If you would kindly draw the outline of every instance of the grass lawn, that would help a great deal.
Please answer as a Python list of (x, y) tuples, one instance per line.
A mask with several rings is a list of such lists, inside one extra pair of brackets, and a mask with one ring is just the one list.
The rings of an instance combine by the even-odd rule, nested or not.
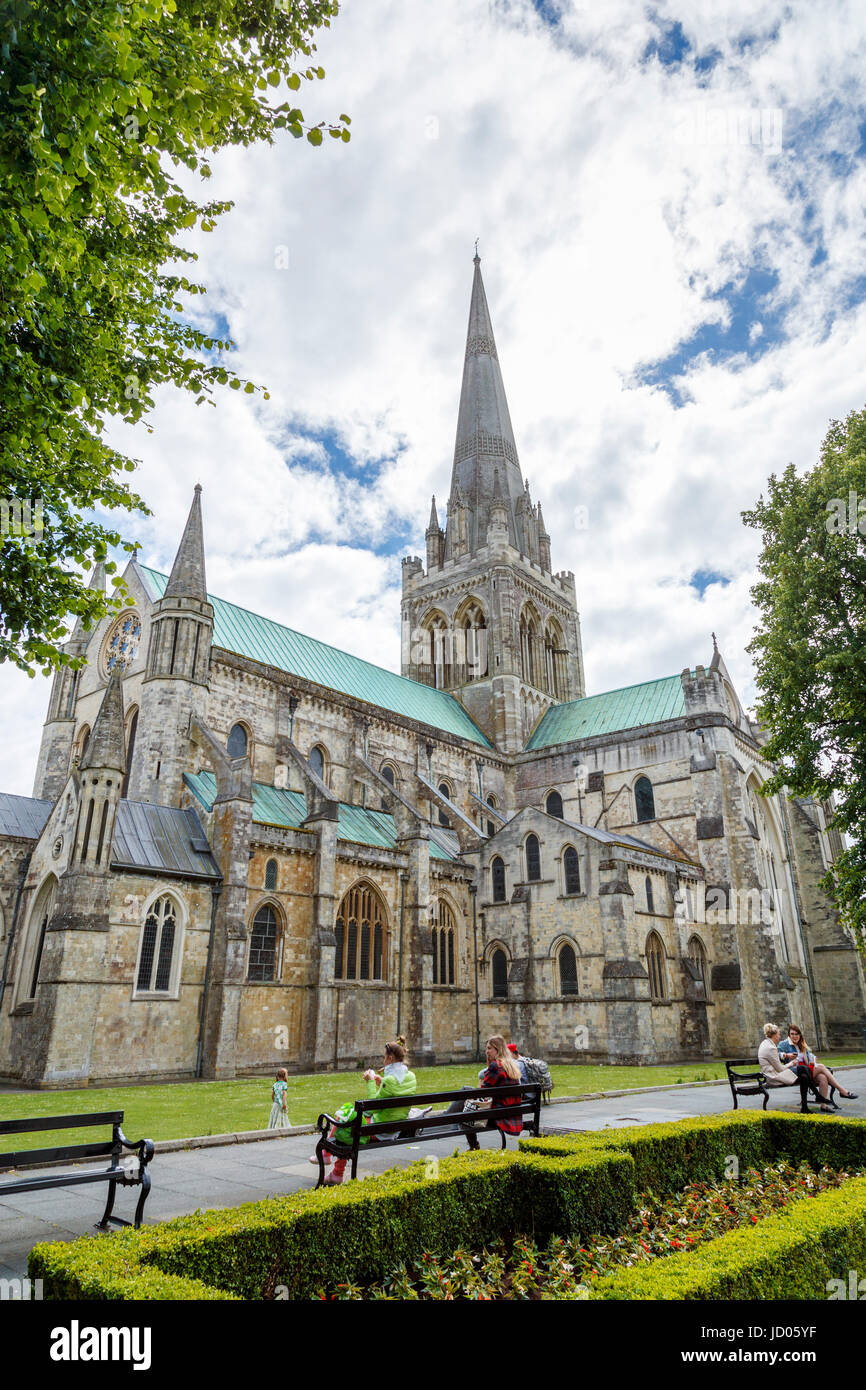
[[(197, 1082), (20, 1093), (0, 1092), (0, 1120), (121, 1109), (125, 1112), (124, 1131), (128, 1139), (164, 1140), (265, 1128), (270, 1110), (270, 1079), (261, 1077), (220, 1082)], [(641, 1067), (552, 1065), (556, 1096), (579, 1095), (601, 1091), (725, 1078), (724, 1062)], [(323, 1110), (331, 1112), (342, 1103), (365, 1095), (365, 1087), (359, 1070), (349, 1072), (290, 1076), (288, 1086), (288, 1113), (292, 1125), (313, 1123)], [(474, 1080), (477, 1073), (471, 1064), (416, 1069), (419, 1093), (455, 1089)], [(75, 1130), (0, 1137), (0, 1150), (36, 1148), (52, 1144), (84, 1142), (97, 1135)], [(835, 1054), (827, 1058), (828, 1065), (866, 1064), (866, 1054)]]

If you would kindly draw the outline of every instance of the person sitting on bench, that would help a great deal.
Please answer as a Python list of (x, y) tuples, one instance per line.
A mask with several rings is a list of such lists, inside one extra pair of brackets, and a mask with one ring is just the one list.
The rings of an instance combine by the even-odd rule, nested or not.
[[(516, 1060), (503, 1036), (494, 1034), (486, 1044), (487, 1067), (479, 1079), (479, 1086), (485, 1089), (501, 1086), (513, 1086), (521, 1083), (521, 1074)], [(498, 1127), (502, 1134), (520, 1135), (522, 1128), (522, 1118), (519, 1116), (513, 1120), (505, 1116), (487, 1123), (488, 1128)], [(491, 1098), (496, 1107), (520, 1104), (521, 1095)], [(467, 1139), (471, 1149), (479, 1148), (474, 1126), (467, 1129)]]
[[(384, 1062), (382, 1074), (371, 1068), (362, 1073), (367, 1084), (367, 1099), (386, 1099), (394, 1097), (412, 1096), (417, 1090), (416, 1076), (406, 1065), (406, 1039), (402, 1035), (399, 1040), (387, 1043), (384, 1049)], [(407, 1119), (411, 1110), (408, 1104), (405, 1109), (398, 1107), (371, 1112), (369, 1122), (373, 1124)], [(347, 1158), (336, 1158), (331, 1173), (325, 1180), (325, 1185), (337, 1185), (342, 1184)]]
[(835, 1087), (844, 1098), (857, 1099), (857, 1094), (846, 1090), (824, 1064), (817, 1062), (815, 1055), (810, 1051), (801, 1031), (798, 1026), (790, 1024), (787, 1039), (780, 1041), (778, 1047), (780, 1057), (784, 1063), (792, 1067), (806, 1066), (819, 1091), (822, 1102), (838, 1110), (830, 1094), (830, 1086)]
[[(758, 1050), (758, 1060), (761, 1071), (768, 1085), (774, 1087), (798, 1084), (801, 1079), (796, 1068), (786, 1064), (780, 1055), (778, 1045), (780, 1038), (780, 1030), (775, 1023), (767, 1022), (764, 1026), (765, 1037)], [(824, 1101), (809, 1073), (805, 1072), (809, 1087), (820, 1104), (822, 1110), (830, 1114), (835, 1107)]]

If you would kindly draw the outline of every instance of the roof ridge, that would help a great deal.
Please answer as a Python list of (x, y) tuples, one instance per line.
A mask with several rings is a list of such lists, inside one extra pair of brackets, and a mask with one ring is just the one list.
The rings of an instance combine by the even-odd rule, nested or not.
[(680, 679), (680, 672), (662, 677), (652, 678), (642, 681), (635, 682), (625, 686), (597, 692), (591, 695), (586, 695), (570, 701), (565, 701), (549, 707), (551, 709), (563, 708), (580, 703), (586, 700), (598, 698), (607, 695), (611, 695), (670, 680)]

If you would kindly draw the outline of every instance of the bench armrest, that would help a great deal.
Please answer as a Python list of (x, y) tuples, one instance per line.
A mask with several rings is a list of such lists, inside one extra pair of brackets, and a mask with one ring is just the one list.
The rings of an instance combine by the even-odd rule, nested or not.
[(116, 1126), (116, 1138), (123, 1148), (137, 1151), (142, 1171), (154, 1156), (154, 1142), (149, 1139), (142, 1139), (138, 1141), (131, 1141), (127, 1140), (121, 1128)]

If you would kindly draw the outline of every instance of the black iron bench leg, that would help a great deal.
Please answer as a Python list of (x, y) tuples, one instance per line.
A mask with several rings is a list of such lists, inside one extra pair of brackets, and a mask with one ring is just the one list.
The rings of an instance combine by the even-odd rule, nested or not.
[(323, 1145), (324, 1135), (319, 1140), (316, 1147), (316, 1156), (318, 1161), (319, 1169), (318, 1179), (314, 1190), (317, 1190), (324, 1185), (325, 1173), (324, 1152)]
[(141, 1225), (143, 1209), (151, 1188), (151, 1178), (148, 1171), (144, 1170), (142, 1174), (141, 1183), (141, 1192), (136, 1206), (134, 1218), (134, 1228), (139, 1229)]
[(113, 1209), (116, 1193), (117, 1179), (109, 1181), (108, 1194), (106, 1204), (101, 1220), (96, 1225), (96, 1229), (106, 1232), (110, 1231), (110, 1220)]

